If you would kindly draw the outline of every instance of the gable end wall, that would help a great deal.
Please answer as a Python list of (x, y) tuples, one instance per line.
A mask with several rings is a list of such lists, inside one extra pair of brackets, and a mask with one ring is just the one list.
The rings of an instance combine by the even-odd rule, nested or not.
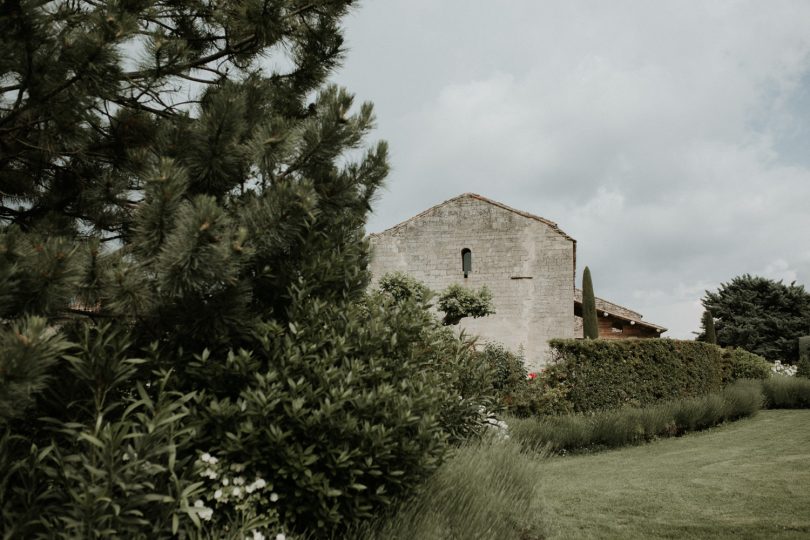
[[(496, 314), (485, 318), (462, 320), (460, 326), (485, 340), (499, 341), (513, 350), (523, 347), (529, 369), (537, 369), (546, 363), (548, 351), (547, 340), (554, 337), (574, 337), (573, 296), (574, 242), (547, 224), (472, 197), (461, 197), (439, 206), (381, 234), (371, 236), (372, 250), (371, 271), (375, 284), (384, 273), (402, 271), (423, 282), (434, 291), (440, 291), (455, 282), (474, 289), (486, 284), (492, 293)], [(471, 249), (473, 270), (468, 278), (464, 279), (461, 263), (461, 251), (465, 248)]]

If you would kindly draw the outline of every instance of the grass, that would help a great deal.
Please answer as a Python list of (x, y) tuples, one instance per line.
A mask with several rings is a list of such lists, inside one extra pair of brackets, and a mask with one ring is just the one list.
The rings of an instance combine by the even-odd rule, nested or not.
[(462, 448), (429, 479), (422, 491), (398, 509), (394, 515), (385, 516), (374, 522), (362, 524), (359, 528), (349, 531), (345, 538), (355, 540), (480, 540), (518, 538), (527, 540), (541, 538), (541, 523), (531, 517), (540, 515), (536, 506), (538, 467), (544, 456), (535, 453), (527, 454), (514, 441), (502, 441), (491, 439)]
[(773, 410), (708, 431), (604, 453), (549, 459), (542, 463), (538, 473), (538, 499), (548, 538), (806, 538), (810, 536), (810, 411)]
[(598, 453), (556, 457), (522, 451), (517, 441), (487, 442), (463, 448), (430, 479), (420, 494), (399, 508), (398, 512), (351, 531), (346, 538), (365, 540), (468, 540), (520, 540), (610, 538), (624, 539), (673, 538), (810, 538), (810, 410), (764, 410), (756, 416), (677, 438), (661, 439), (648, 444)]

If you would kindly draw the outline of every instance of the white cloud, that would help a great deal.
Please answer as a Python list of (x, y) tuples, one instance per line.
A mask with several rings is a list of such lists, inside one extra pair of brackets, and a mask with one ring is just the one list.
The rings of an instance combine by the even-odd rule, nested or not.
[(810, 100), (803, 98), (810, 68), (810, 3), (802, 1), (624, 2), (440, 2), (392, 0), (363, 6), (347, 27), (351, 53), (340, 81), (378, 105), (379, 135), (391, 141), (394, 171), (369, 227), (379, 230), (460, 192), (473, 191), (550, 218), (578, 240), (578, 264), (591, 266), (599, 294), (644, 313), (646, 319), (670, 327), (673, 337), (691, 337), (690, 331), (698, 328), (702, 292), (745, 272), (810, 282), (810, 255), (806, 250), (806, 231), (810, 231), (810, 160), (788, 159), (783, 140), (810, 149), (810, 131), (800, 128), (809, 116)]

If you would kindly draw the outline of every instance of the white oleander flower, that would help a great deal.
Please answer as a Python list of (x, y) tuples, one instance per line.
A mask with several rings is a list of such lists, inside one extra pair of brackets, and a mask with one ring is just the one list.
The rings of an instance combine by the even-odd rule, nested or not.
[(203, 453), (200, 458), (204, 463), (209, 463), (212, 457), (209, 453), (205, 452), (207, 453)]
[(234, 497), (240, 497), (241, 495), (241, 489), (238, 487), (234, 487), (232, 493)]
[(260, 531), (256, 530), (252, 531), (252, 540), (264, 540), (266, 539), (265, 535), (260, 532)]
[(206, 521), (210, 521), (212, 517), (213, 513), (213, 509), (205, 507), (198, 512), (198, 513), (201, 519), (205, 520)]
[(200, 508), (204, 507), (204, 502), (201, 500), (199, 499), (194, 502), (194, 506), (198, 508)]
[(221, 489), (217, 489), (214, 493), (214, 499), (219, 499), (222, 497), (223, 493)]
[(227, 478), (223, 478), (222, 483), (224, 486), (228, 486), (229, 484), (230, 483), (228, 478), (226, 477)]
[(261, 478), (258, 478), (254, 481), (253, 485), (254, 485), (256, 489), (260, 489), (265, 488), (267, 484), (265, 480)]
[(284, 533), (280, 533), (276, 535), (276, 539), (274, 540), (286, 540), (286, 536)]
[(279, 498), (279, 497), (276, 493), (272, 493), (270, 496), (270, 501), (273, 502), (277, 502)]

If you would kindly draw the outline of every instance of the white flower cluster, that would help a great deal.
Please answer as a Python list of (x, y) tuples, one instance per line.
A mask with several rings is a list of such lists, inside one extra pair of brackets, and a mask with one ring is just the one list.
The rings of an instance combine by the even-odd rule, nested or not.
[(771, 370), (773, 374), (788, 376), (796, 376), (797, 370), (797, 366), (788, 364), (782, 364), (780, 360), (776, 360), (772, 365)]
[[(267, 510), (267, 502), (276, 503), (279, 499), (279, 495), (271, 492), (272, 486), (263, 478), (256, 476), (254, 480), (249, 483), (244, 474), (245, 466), (241, 464), (223, 465), (217, 458), (207, 452), (200, 455), (195, 465), (199, 476), (210, 481), (209, 488), (213, 493), (204, 498), (215, 508), (229, 507), (233, 511), (248, 517), (255, 516), (258, 508), (264, 507), (265, 516), (276, 516), (272, 521), (277, 523), (278, 514), (273, 510)], [(206, 506), (205, 501), (201, 499), (194, 502), (195, 509), (200, 518), (206, 521), (210, 521), (214, 514), (214, 509)], [(271, 534), (266, 530), (255, 529), (250, 532), (251, 536), (245, 537), (245, 540), (268, 540), (272, 537), (276, 540), (286, 540), (286, 535), (282, 532), (268, 538), (264, 533)]]
[[(268, 540), (264, 534), (257, 530), (251, 531), (252, 537), (246, 537), (245, 540)], [(286, 540), (286, 535), (282, 533), (276, 534), (275, 540)]]
[(479, 412), (483, 418), (483, 422), (498, 439), (509, 439), (509, 428), (506, 422), (497, 418), (492, 412), (486, 411), (483, 406), (479, 408)]
[(213, 509), (205, 506), (204, 500), (199, 499), (195, 501), (194, 506), (197, 510), (197, 514), (198, 514), (200, 518), (206, 521), (210, 521), (213, 516)]

